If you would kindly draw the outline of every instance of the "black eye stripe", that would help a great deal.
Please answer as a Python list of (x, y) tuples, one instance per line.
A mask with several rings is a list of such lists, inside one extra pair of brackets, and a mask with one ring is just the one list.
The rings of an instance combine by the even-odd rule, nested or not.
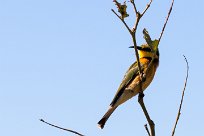
[(151, 52), (151, 49), (149, 48), (143, 48), (139, 46), (138, 45), (137, 49), (143, 51)]

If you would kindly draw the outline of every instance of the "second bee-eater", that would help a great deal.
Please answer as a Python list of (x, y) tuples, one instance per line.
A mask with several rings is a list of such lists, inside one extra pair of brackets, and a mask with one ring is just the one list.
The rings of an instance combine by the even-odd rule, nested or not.
[[(154, 77), (156, 70), (159, 64), (159, 51), (157, 47), (156, 52), (153, 52), (149, 46), (147, 45), (137, 46), (141, 68), (141, 72), (145, 75), (145, 80), (141, 80), (139, 72), (138, 63), (137, 61), (132, 64), (127, 71), (124, 77), (122, 82), (119, 87), (112, 101), (108, 110), (102, 118), (98, 123), (99, 128), (103, 129), (104, 126), (106, 122), (110, 116), (118, 106), (122, 104), (131, 98), (136, 95), (140, 92), (140, 82), (142, 82), (142, 91), (144, 91), (149, 85), (152, 81)], [(153, 61), (152, 62), (152, 63), (149, 62)]]

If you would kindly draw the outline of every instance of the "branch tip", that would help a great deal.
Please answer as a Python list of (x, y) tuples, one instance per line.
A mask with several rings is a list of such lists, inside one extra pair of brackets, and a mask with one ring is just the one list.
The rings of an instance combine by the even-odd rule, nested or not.
[(179, 107), (176, 119), (172, 133), (172, 136), (174, 136), (177, 125), (181, 114), (182, 104), (183, 104), (184, 96), (187, 84), (188, 78), (189, 67), (187, 58), (186, 58), (184, 54), (183, 56), (185, 60), (187, 69), (186, 74), (185, 82), (184, 83), (184, 87), (182, 93), (182, 95)]
[(148, 134), (148, 136), (152, 136), (151, 135), (148, 128), (147, 124), (144, 125), (144, 126)]
[(40, 119), (41, 122), (46, 122), (42, 119)]
[(40, 119), (40, 121), (53, 127), (66, 131), (73, 133), (80, 136), (84, 136), (84, 135), (79, 133), (79, 132), (69, 129), (63, 128), (58, 126), (45, 121), (42, 119)]
[(173, 7), (174, 1), (175, 0), (172, 0), (172, 2), (167, 16), (163, 27), (161, 32), (160, 35), (158, 42), (158, 44), (159, 44), (164, 32), (166, 26), (171, 13)]

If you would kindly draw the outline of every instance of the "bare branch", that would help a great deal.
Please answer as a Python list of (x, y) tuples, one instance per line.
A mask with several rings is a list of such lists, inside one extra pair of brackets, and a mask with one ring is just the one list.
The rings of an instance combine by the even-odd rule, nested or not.
[(133, 4), (134, 10), (134, 12), (136, 13), (136, 17), (138, 12), (134, 1), (135, 0), (131, 0), (129, 1)]
[(144, 126), (149, 136), (151, 136), (147, 125), (146, 123)]
[(144, 95), (142, 97), (141, 94), (139, 94), (138, 99), (138, 101), (140, 105), (141, 106), (147, 120), (150, 127), (151, 133), (151, 135), (149, 136), (155, 136), (155, 125), (153, 121), (151, 119), (145, 106), (143, 99)]
[(80, 136), (84, 136), (84, 135), (72, 130), (60, 127), (47, 122), (42, 119), (39, 120), (44, 123), (59, 129), (63, 130), (76, 134)]
[(177, 124), (179, 120), (181, 112), (181, 110), (183, 102), (185, 92), (187, 84), (188, 77), (189, 67), (188, 62), (185, 56), (183, 55), (187, 65), (187, 72), (185, 73), (187, 73), (185, 81), (183, 90), (182, 95), (182, 96), (179, 108), (178, 113), (177, 115), (175, 124), (172, 132), (172, 136), (174, 136)]
[(129, 27), (124, 20), (125, 19), (122, 19), (112, 8), (111, 10), (123, 23), (128, 30), (130, 34), (132, 33), (131, 29)]
[(134, 26), (132, 31), (135, 33), (136, 33), (137, 27), (139, 23), (141, 16), (139, 11), (137, 11), (136, 5), (134, 1), (134, 0), (131, 1), (131, 2), (134, 8), (136, 18)]
[(143, 16), (149, 8), (152, 2), (152, 0), (150, 0), (150, 1), (147, 5), (145, 9), (142, 13), (141, 16)]
[[(132, 38), (135, 51), (136, 59), (138, 63), (139, 72), (140, 76), (140, 80), (142, 81), (142, 75), (141, 65), (139, 59), (139, 54), (137, 48), (137, 47), (136, 32), (138, 24), (139, 24), (140, 19), (140, 15), (139, 10), (138, 12), (134, 1), (135, 0), (131, 0), (132, 5), (133, 5), (136, 16), (135, 24), (132, 30), (132, 35), (131, 33)], [(142, 82), (140, 84), (140, 91), (141, 89), (140, 93), (144, 93), (142, 91)]]
[(174, 1), (175, 0), (172, 0), (172, 3), (167, 16), (166, 20), (162, 29), (162, 31), (159, 38), (158, 43), (159, 44), (162, 37), (167, 23), (171, 13), (173, 7)]

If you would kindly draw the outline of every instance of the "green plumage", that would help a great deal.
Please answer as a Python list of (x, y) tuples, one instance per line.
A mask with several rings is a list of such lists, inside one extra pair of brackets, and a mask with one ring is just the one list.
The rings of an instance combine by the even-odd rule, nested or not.
[(114, 98), (113, 99), (110, 105), (112, 108), (114, 105), (120, 97), (122, 94), (127, 85), (138, 75), (139, 75), (138, 63), (136, 62), (132, 64), (127, 71), (122, 81), (122, 82), (119, 87)]

